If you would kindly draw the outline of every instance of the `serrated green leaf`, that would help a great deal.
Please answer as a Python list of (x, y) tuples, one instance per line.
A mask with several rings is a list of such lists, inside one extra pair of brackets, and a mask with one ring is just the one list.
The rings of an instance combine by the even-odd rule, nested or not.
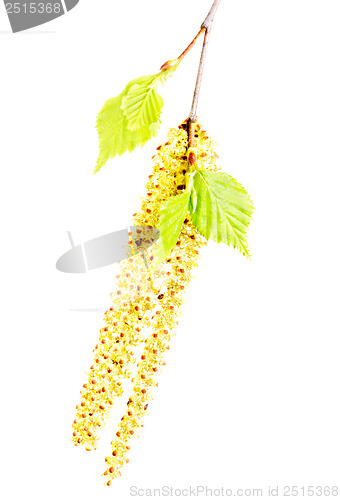
[(157, 91), (155, 86), (159, 83), (164, 83), (167, 78), (172, 75), (179, 64), (174, 65), (174, 66), (155, 75), (148, 75), (137, 78), (129, 82), (122, 93), (117, 96), (106, 101), (97, 118), (97, 129), (99, 136), (99, 143), (100, 152), (94, 173), (98, 172), (109, 158), (113, 158), (117, 155), (121, 155), (128, 151), (131, 152), (138, 146), (142, 146), (150, 139), (157, 134), (160, 126), (160, 116), (163, 103), (163, 99)]
[(250, 257), (246, 239), (246, 233), (250, 222), (253, 209), (253, 204), (246, 190), (234, 179), (226, 173), (203, 170), (197, 170), (195, 174), (190, 206), (192, 215), (191, 218), (194, 225), (206, 239), (211, 239), (218, 243), (223, 242), (236, 248), (245, 256)]
[(127, 151), (132, 152), (137, 146), (141, 146), (150, 139), (157, 134), (161, 122), (152, 123), (150, 126), (146, 125), (135, 131), (128, 130), (128, 122), (120, 107), (123, 93), (116, 97), (109, 99), (104, 105), (98, 116), (97, 123), (97, 129), (99, 136), (100, 146), (100, 152), (94, 173), (99, 171), (109, 158), (113, 158), (117, 155), (121, 155)]
[(155, 87), (151, 87), (149, 83), (143, 84), (136, 84), (132, 86), (122, 99), (122, 110), (128, 121), (128, 127), (130, 131), (135, 131), (142, 127), (159, 121), (160, 116), (163, 105), (163, 99), (157, 91)]
[(160, 263), (164, 261), (176, 243), (183, 224), (183, 222), (187, 215), (190, 196), (190, 192), (185, 192), (178, 195), (171, 197), (162, 204), (159, 213), (159, 221), (157, 228), (160, 232), (160, 236), (155, 245), (155, 249), (153, 253), (154, 258), (150, 270), (153, 271)]

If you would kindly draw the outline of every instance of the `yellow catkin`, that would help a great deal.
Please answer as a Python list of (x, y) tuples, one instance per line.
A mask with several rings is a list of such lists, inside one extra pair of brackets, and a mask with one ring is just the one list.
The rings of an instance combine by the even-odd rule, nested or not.
[[(177, 325), (184, 294), (192, 276), (192, 269), (197, 266), (199, 250), (206, 242), (191, 223), (189, 212), (183, 224), (177, 243), (166, 261), (152, 277), (147, 296), (153, 314), (146, 324), (152, 328), (152, 333), (145, 341), (145, 347), (138, 365), (137, 375), (133, 379), (134, 385), (132, 393), (129, 399), (127, 411), (119, 423), (116, 438), (112, 443), (112, 455), (106, 458), (105, 483), (109, 486), (114, 478), (120, 475), (122, 466), (129, 461), (128, 454), (130, 447), (130, 440), (138, 435), (138, 429), (142, 427), (149, 402), (153, 396), (153, 388), (158, 385), (156, 381), (165, 363), (164, 355), (169, 348), (169, 342)], [(153, 158), (153, 171), (146, 186), (147, 194), (142, 203), (140, 212), (134, 215), (134, 225), (156, 226), (158, 222), (158, 211), (164, 200), (181, 192), (185, 187), (185, 176), (188, 166), (187, 152), (188, 144), (185, 122), (177, 129), (170, 129), (168, 136), (168, 142), (156, 149), (157, 153)], [(213, 143), (197, 123), (195, 132), (196, 142), (196, 167), (217, 171), (216, 156)], [(146, 297), (141, 297), (141, 305)], [(138, 280), (138, 274), (133, 279)]]
[(75, 445), (83, 444), (88, 451), (96, 448), (99, 436), (98, 431), (104, 424), (115, 397), (122, 396), (122, 381), (131, 377), (131, 366), (135, 361), (134, 352), (136, 348), (144, 339), (141, 332), (143, 327), (148, 325), (154, 305), (151, 300), (150, 284), (147, 280), (145, 265), (141, 256), (137, 256), (122, 262), (120, 275), (117, 276), (117, 289), (112, 295), (113, 304), (104, 316), (105, 326), (100, 330), (99, 341), (94, 350), (94, 362), (88, 373), (88, 379), (81, 391), (81, 402), (77, 406), (76, 418), (73, 423), (73, 441)]
[[(86, 450), (96, 449), (100, 429), (104, 424), (115, 398), (123, 395), (122, 381), (130, 378), (132, 365), (136, 362), (135, 353), (137, 346), (146, 342), (135, 378), (133, 391), (130, 397), (127, 411), (119, 424), (116, 438), (112, 443), (112, 455), (106, 458), (107, 468), (104, 473), (106, 485), (110, 485), (112, 479), (119, 475), (121, 467), (128, 461), (129, 441), (138, 434), (138, 429), (142, 426), (148, 403), (152, 397), (152, 389), (157, 386), (157, 377), (165, 363), (164, 355), (169, 347), (169, 341), (177, 324), (184, 293), (191, 278), (192, 270), (197, 264), (199, 250), (206, 242), (193, 226), (188, 213), (175, 246), (164, 264), (149, 278), (144, 260), (140, 253), (130, 257), (120, 264), (120, 272), (116, 279), (116, 289), (112, 295), (112, 305), (104, 316), (104, 327), (100, 329), (99, 341), (94, 350), (94, 362), (88, 373), (88, 379), (81, 391), (81, 400), (77, 407), (76, 418), (73, 424), (73, 440), (76, 445), (84, 445)], [(167, 143), (159, 147), (153, 159), (154, 166), (146, 187), (147, 193), (142, 202), (140, 213), (134, 215), (134, 225), (138, 226), (137, 235), (131, 236), (131, 247), (136, 246), (146, 250), (153, 238), (152, 228), (157, 225), (160, 205), (168, 198), (181, 192), (185, 187), (185, 176), (188, 166), (187, 151), (188, 143), (185, 122), (176, 129), (170, 129)], [(214, 145), (197, 123), (196, 128), (196, 167), (217, 171)], [(143, 331), (147, 327), (152, 327), (152, 333), (145, 339)]]

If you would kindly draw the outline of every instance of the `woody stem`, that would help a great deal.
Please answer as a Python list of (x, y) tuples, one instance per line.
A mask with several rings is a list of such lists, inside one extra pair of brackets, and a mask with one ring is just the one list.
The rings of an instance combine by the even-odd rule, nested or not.
[(188, 147), (191, 148), (195, 147), (195, 123), (197, 119), (196, 114), (202, 79), (210, 35), (211, 30), (214, 17), (221, 0), (215, 0), (207, 16), (201, 26), (201, 30), (205, 31), (204, 39), (202, 48), (200, 61), (199, 65), (194, 93), (192, 103), (190, 114), (188, 120)]

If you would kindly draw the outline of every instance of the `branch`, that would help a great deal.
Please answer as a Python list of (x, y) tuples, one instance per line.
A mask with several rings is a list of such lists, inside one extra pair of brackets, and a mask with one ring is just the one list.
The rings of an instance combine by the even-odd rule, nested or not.
[(206, 29), (210, 28), (212, 23), (214, 19), (215, 14), (219, 5), (221, 0), (215, 0), (206, 18), (202, 24), (201, 27)]
[(197, 119), (196, 115), (198, 102), (200, 91), (206, 56), (210, 35), (211, 29), (215, 14), (219, 5), (221, 0), (215, 0), (207, 16), (201, 26), (201, 29), (205, 29), (205, 33), (201, 56), (197, 76), (191, 109), (188, 121), (188, 147), (191, 148), (195, 147), (195, 128), (194, 124)]
[(205, 29), (205, 33), (201, 56), (197, 76), (195, 88), (193, 98), (189, 119), (192, 122), (196, 122), (196, 114), (199, 96), (201, 85), (205, 62), (208, 44), (210, 36), (210, 28)]
[[(189, 117), (187, 121), (188, 141), (188, 148), (195, 148), (195, 128), (193, 124), (195, 123), (197, 119), (196, 114), (204, 67), (211, 28), (216, 12), (221, 0), (214, 0), (213, 4), (207, 16), (203, 22), (199, 31), (192, 41), (177, 59), (168, 61), (161, 66), (160, 70), (165, 70), (180, 62), (188, 53), (196, 43), (201, 34), (204, 32), (204, 39), (195, 87), (191, 109)], [(193, 151), (190, 151), (189, 157), (189, 161), (191, 165), (196, 161), (195, 155)]]

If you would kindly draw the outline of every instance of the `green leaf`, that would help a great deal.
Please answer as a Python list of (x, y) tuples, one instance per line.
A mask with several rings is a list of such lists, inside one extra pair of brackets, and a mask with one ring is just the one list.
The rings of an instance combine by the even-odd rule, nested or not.
[(161, 206), (159, 212), (159, 222), (157, 227), (160, 232), (159, 240), (157, 240), (153, 254), (154, 258), (150, 270), (153, 271), (160, 263), (164, 261), (176, 243), (183, 224), (183, 222), (187, 215), (190, 196), (190, 192), (185, 192), (178, 195), (170, 197)]
[(234, 179), (226, 173), (203, 170), (196, 170), (194, 178), (194, 184), (191, 196), (191, 201), (189, 206), (192, 215), (191, 218), (193, 223), (199, 231), (207, 240), (210, 239), (218, 243), (223, 242), (236, 248), (245, 256), (250, 257), (246, 239), (246, 234), (251, 218), (253, 210), (253, 204), (246, 190)]
[(141, 146), (150, 139), (157, 134), (161, 122), (158, 122), (144, 126), (135, 131), (128, 130), (128, 121), (121, 109), (121, 102), (123, 93), (116, 97), (109, 99), (104, 105), (98, 116), (97, 123), (97, 128), (99, 136), (100, 146), (100, 152), (94, 173), (99, 171), (109, 158), (113, 158), (117, 155), (121, 155), (127, 151), (132, 152), (137, 146)]
[(146, 125), (154, 123), (159, 121), (160, 116), (163, 105), (163, 100), (162, 98), (155, 88), (150, 86), (155, 78), (150, 83), (146, 82), (143, 84), (138, 84), (132, 85), (128, 92), (124, 96), (122, 100), (122, 110), (128, 121), (128, 127), (130, 131), (135, 131)]
[(155, 88), (158, 83), (164, 83), (167, 78), (177, 69), (178, 64), (173, 67), (162, 71), (155, 75), (149, 75), (140, 77), (129, 82), (122, 93), (117, 96), (106, 101), (97, 118), (97, 129), (99, 136), (99, 143), (100, 152), (94, 173), (98, 172), (108, 159), (132, 151), (138, 146), (142, 146), (150, 139), (157, 134), (160, 124), (160, 115), (163, 104), (163, 100)]

